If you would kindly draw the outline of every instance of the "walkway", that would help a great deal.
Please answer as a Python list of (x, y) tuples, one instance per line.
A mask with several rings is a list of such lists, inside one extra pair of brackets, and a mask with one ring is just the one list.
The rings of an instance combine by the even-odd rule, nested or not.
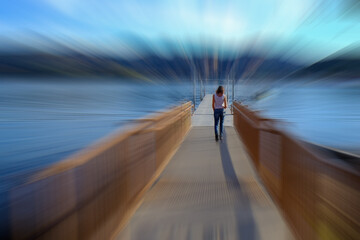
[(227, 116), (224, 141), (215, 142), (213, 135), (211, 101), (211, 95), (207, 95), (193, 116), (193, 126), (185, 140), (159, 178), (145, 196), (142, 203), (118, 237), (118, 239), (202, 239), (274, 239), (279, 240), (293, 238), (287, 226), (270, 198), (263, 189), (244, 150), (241, 140), (229, 120), (233, 116)]

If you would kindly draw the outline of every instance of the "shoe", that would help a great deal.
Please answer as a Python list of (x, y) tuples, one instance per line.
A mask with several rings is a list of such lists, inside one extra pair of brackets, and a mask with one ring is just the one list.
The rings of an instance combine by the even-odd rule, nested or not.
[(220, 136), (220, 140), (223, 140), (223, 136), (221, 134)]
[(218, 141), (218, 134), (215, 134), (215, 140)]

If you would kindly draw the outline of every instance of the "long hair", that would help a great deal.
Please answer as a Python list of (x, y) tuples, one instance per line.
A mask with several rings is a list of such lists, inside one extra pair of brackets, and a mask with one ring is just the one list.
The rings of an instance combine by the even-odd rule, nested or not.
[(216, 91), (217, 94), (221, 93), (224, 94), (224, 87), (223, 86), (219, 86)]

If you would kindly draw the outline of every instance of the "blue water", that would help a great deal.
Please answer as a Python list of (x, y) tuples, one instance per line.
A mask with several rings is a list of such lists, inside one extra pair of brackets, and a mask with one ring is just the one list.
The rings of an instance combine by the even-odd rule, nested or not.
[[(190, 82), (166, 84), (137, 82), (131, 83), (123, 83), (127, 80), (108, 81), (96, 80), (88, 81), (81, 79), (75, 81), (67, 79), (53, 79), (46, 81), (2, 79), (0, 85), (0, 192), (22, 182), (24, 175), (41, 169), (67, 157), (129, 122), (153, 112), (162, 110), (185, 101), (193, 100), (193, 86)], [(300, 138), (323, 145), (337, 148), (356, 153), (360, 153), (360, 85), (351, 86), (327, 85), (288, 85), (268, 88), (262, 96), (248, 101), (252, 108), (263, 110), (264, 115), (285, 121), (287, 129)], [(235, 90), (236, 99), (251, 98), (260, 89), (264, 89), (263, 85), (247, 85), (237, 84)], [(206, 93), (213, 92), (218, 84), (206, 84)], [(199, 103), (199, 87), (197, 87), (196, 102)], [(233, 98), (228, 91), (229, 99)]]
[(172, 84), (130, 83), (107, 81), (90, 81), (76, 80), (75, 82), (63, 81), (57, 79), (45, 82), (31, 80), (21, 81), (12, 79), (0, 81), (0, 168), (0, 188), (8, 188), (10, 183), (20, 183), (23, 175), (43, 168), (72, 154), (131, 121), (153, 112), (163, 110), (176, 104), (193, 99), (193, 85), (176, 83)]
[[(263, 94), (254, 99), (247, 100), (246, 102), (252, 108), (260, 111), (263, 116), (283, 121), (280, 125), (299, 138), (306, 141), (360, 155), (360, 81), (354, 81), (350, 84), (342, 83), (339, 79), (338, 83), (333, 83), (324, 82), (311, 84), (307, 83), (295, 82), (270, 88), (264, 88), (260, 91), (261, 87), (257, 86), (240, 86), (238, 96), (243, 96), (247, 94), (250, 96), (257, 92), (263, 92)], [(250, 88), (253, 91), (246, 91)]]

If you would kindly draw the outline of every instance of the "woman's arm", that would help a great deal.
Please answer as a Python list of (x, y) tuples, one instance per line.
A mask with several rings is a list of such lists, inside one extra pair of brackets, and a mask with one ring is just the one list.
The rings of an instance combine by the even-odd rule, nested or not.
[(215, 108), (214, 103), (215, 105), (215, 98), (213, 94), (212, 103), (212, 107), (213, 111)]
[(227, 98), (228, 97), (224, 96), (224, 109), (228, 108), (227, 107)]

